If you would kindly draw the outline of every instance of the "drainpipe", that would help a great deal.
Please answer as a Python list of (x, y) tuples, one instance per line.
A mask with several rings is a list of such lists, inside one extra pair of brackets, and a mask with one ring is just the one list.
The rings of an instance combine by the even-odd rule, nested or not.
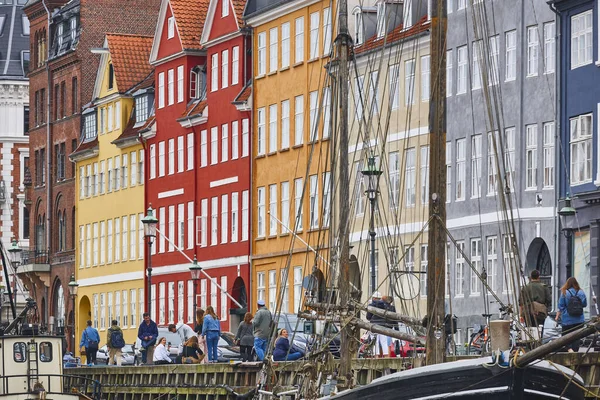
[(51, 151), (52, 147), (51, 142), (51, 124), (50, 120), (51, 116), (51, 109), (50, 105), (51, 99), (51, 94), (50, 92), (53, 86), (51, 80), (51, 74), (49, 65), (50, 47), (50, 40), (51, 36), (50, 32), (51, 20), (51, 15), (49, 9), (47, 8), (45, 0), (42, 1), (43, 6), (47, 13), (48, 33), (46, 47), (46, 69), (48, 86), (46, 92), (46, 142), (47, 147), (46, 151), (47, 161), (46, 184), (46, 197), (47, 195), (46, 206), (46, 248), (48, 251), (48, 263), (50, 263), (51, 231), (51, 174), (52, 162)]
[[(556, 311), (558, 303), (558, 289), (560, 280), (560, 259), (561, 253), (560, 249), (559, 218), (557, 211), (560, 197), (561, 188), (559, 180), (561, 174), (559, 173), (560, 167), (560, 157), (555, 157), (555, 195), (554, 230), (554, 238), (555, 238), (553, 271), (552, 294), (553, 307)], [(555, 139), (555, 149), (557, 144), (561, 141), (561, 124), (560, 116), (561, 112), (560, 91), (561, 78), (560, 80), (561, 68), (560, 57), (554, 57), (560, 62), (555, 62)], [(561, 17), (560, 13), (556, 8), (554, 3), (549, 3), (549, 7), (556, 16), (555, 21), (555, 43), (556, 55), (560, 55), (561, 43), (562, 38), (561, 31)]]
[[(251, 205), (253, 204), (253, 181), (254, 177), (253, 168), (252, 145), (253, 117), (252, 107), (254, 106), (254, 89), (253, 87), (251, 96), (252, 106), (249, 112), (249, 131), (248, 135), (249, 145), (249, 156), (250, 164), (249, 168), (250, 176), (250, 180), (248, 200), (248, 216), (249, 262), (249, 288), (253, 289), (253, 271), (252, 264), (253, 242), (251, 233), (253, 226), (253, 221), (251, 209)], [(248, 45), (248, 41), (250, 41), (250, 51), (252, 48), (252, 29), (250, 29), (245, 32), (250, 33), (244, 37), (244, 58), (245, 64), (247, 63)], [(253, 299), (253, 293), (251, 289), (248, 294), (247, 307), (250, 312), (253, 303), (254, 305), (258, 299)], [(253, 76), (253, 62), (251, 57), (250, 60), (250, 76)], [(247, 83), (247, 76), (248, 66), (244, 65), (244, 78)]]

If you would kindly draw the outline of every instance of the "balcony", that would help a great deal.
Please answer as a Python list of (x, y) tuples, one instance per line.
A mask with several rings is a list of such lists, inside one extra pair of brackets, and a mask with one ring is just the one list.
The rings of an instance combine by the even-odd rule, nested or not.
[(18, 277), (25, 283), (29, 283), (34, 286), (41, 287), (42, 285), (49, 288), (50, 282), (50, 274), (49, 251), (35, 248), (23, 248), (21, 255), (21, 263), (17, 270)]

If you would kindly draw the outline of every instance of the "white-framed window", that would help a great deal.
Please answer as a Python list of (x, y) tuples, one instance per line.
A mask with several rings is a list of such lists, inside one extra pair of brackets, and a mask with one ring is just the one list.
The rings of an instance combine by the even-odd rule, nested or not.
[(289, 122), (290, 114), (289, 116), (290, 110), (290, 105), (289, 100), (285, 100), (281, 102), (281, 149), (285, 149), (289, 148), (290, 130), (290, 120)]
[(420, 274), (419, 278), (420, 282), (420, 297), (427, 297), (427, 279), (428, 257), (428, 245), (423, 243), (420, 247)]
[(249, 119), (243, 119), (242, 122), (242, 157), (246, 157), (249, 156)]
[(211, 164), (212, 165), (216, 165), (218, 162), (218, 128), (219, 127), (215, 126), (211, 128)]
[(512, 30), (505, 33), (505, 65), (506, 63), (505, 72), (505, 81), (512, 81), (516, 79), (516, 66), (517, 58), (516, 47), (517, 35), (516, 30)]
[(593, 55), (592, 44), (593, 46), (592, 31), (593, 17), (592, 10), (587, 11), (571, 17), (571, 70), (591, 63)]
[(281, 69), (289, 67), (290, 63), (290, 22), (286, 22), (281, 25)]
[(181, 65), (177, 67), (177, 102), (180, 103), (184, 101), (184, 67), (185, 66)]
[(184, 321), (184, 294), (185, 296), (184, 289), (184, 282), (182, 281), (178, 281), (177, 284), (177, 321)]
[(482, 159), (482, 135), (472, 135), (471, 140), (471, 198), (477, 198), (481, 196), (481, 181)]
[(277, 301), (277, 271), (275, 270), (269, 270), (269, 309), (274, 310), (276, 309)]
[(231, 158), (232, 160), (240, 158), (239, 157), (239, 121), (236, 120), (231, 122)]
[[(381, 2), (377, 4), (377, 20), (376, 31), (378, 39), (382, 38), (387, 32), (387, 27), (385, 3)], [(408, 11), (408, 7), (404, 7), (404, 16), (403, 22), (405, 26), (407, 19), (406, 16), (406, 12)], [(406, 1), (405, 4), (406, 6)]]
[(310, 198), (309, 196), (310, 226), (311, 229), (318, 229), (319, 225), (319, 218), (320, 210), (318, 204), (319, 199), (318, 196), (319, 191), (318, 186), (318, 175), (311, 175), (309, 178), (309, 191)]
[(293, 312), (297, 312), (300, 309), (302, 297), (302, 279), (303, 281), (302, 266), (297, 266), (293, 268), (294, 284), (294, 308)]
[(287, 181), (281, 183), (281, 215), (282, 229), (282, 233), (288, 233), (288, 229), (287, 229), (290, 225), (290, 195), (289, 182)]
[(216, 278), (212, 278), (211, 281), (210, 300), (210, 304), (216, 311), (217, 307), (217, 285)]
[(159, 305), (158, 310), (159, 308), (159, 316), (158, 318), (159, 324), (165, 324), (166, 322), (166, 312), (165, 308), (166, 292), (166, 286), (165, 282), (160, 282), (159, 285), (159, 295), (158, 299)]
[(421, 60), (421, 102), (425, 102), (429, 101), (430, 93), (430, 56), (426, 55), (421, 57), (420, 62)]
[(269, 236), (276, 236), (278, 233), (278, 223), (276, 219), (278, 217), (277, 208), (277, 184), (269, 185), (269, 217), (268, 215), (269, 223)]
[(356, 119), (358, 120), (362, 119), (363, 113), (363, 102), (365, 102), (363, 88), (364, 90), (364, 76), (357, 76), (355, 79), (355, 109)]
[(85, 247), (86, 255), (86, 264), (85, 262), (86, 267), (90, 267), (92, 264), (92, 251), (93, 253), (92, 246), (92, 225), (87, 223), (86, 228), (86, 249)]
[(490, 236), (486, 238), (487, 245), (486, 248), (486, 263), (487, 283), (490, 287), (491, 290), (496, 290), (497, 261), (497, 236)]
[(323, 9), (323, 54), (329, 55), (331, 52), (332, 25), (331, 9), (328, 7)]
[(294, 216), (296, 223), (296, 231), (298, 232), (302, 231), (303, 227), (303, 206), (302, 202), (303, 188), (303, 178), (296, 178), (294, 181), (294, 194), (295, 198), (294, 211)]
[(99, 224), (100, 234), (100, 265), (104, 265), (106, 262), (106, 234), (105, 221), (101, 221)]
[(451, 156), (452, 152), (452, 141), (447, 141), (445, 146), (446, 162), (446, 203), (450, 203), (452, 198), (452, 160)]
[(310, 52), (309, 59), (315, 59), (319, 57), (319, 38), (320, 20), (320, 16), (319, 12), (315, 12), (310, 14)]
[(239, 217), (239, 193), (234, 191), (231, 195), (231, 242), (234, 243), (238, 241), (239, 231), (238, 227), (239, 227), (238, 219)]
[[(158, 176), (161, 177), (165, 176), (165, 143), (166, 142), (162, 141), (158, 143), (159, 152), (158, 150)], [(114, 189), (117, 190), (117, 188)]]
[(533, 189), (537, 188), (537, 147), (538, 143), (537, 130), (537, 124), (526, 125), (526, 189)]
[(289, 272), (289, 267), (286, 267), (280, 270), (281, 280), (280, 284), (281, 300), (281, 312), (288, 312), (289, 310)]
[(457, 10), (461, 10), (466, 9), (467, 5), (467, 0), (457, 0)]
[(158, 108), (163, 108), (165, 105), (165, 76), (164, 72), (160, 72), (158, 76)]
[(527, 28), (527, 77), (538, 76), (538, 57), (539, 47), (538, 26), (531, 26)]
[(168, 39), (170, 39), (174, 37), (175, 27), (175, 20), (174, 16), (172, 16), (168, 18)]
[(304, 61), (304, 40), (305, 42), (304, 35), (305, 24), (304, 21), (304, 17), (300, 17), (295, 20), (295, 63), (299, 63)]
[[(166, 229), (165, 231), (166, 223), (166, 211), (165, 207), (160, 207), (159, 210), (159, 231), (163, 234), (160, 234), (159, 239), (159, 244), (158, 249), (159, 253), (164, 253), (166, 248), (165, 246), (166, 242), (165, 237)], [(156, 246), (152, 246), (153, 250)]]
[(277, 151), (278, 122), (277, 117), (277, 104), (273, 104), (269, 106), (269, 153), (273, 153)]
[[(174, 70), (169, 68), (168, 73), (168, 105), (170, 105), (174, 104), (175, 99), (174, 92), (175, 88), (174, 85), (175, 84), (174, 79)], [(112, 119), (113, 118), (109, 118), (109, 124)]]
[(219, 211), (218, 206), (218, 197), (212, 197), (211, 200), (211, 241), (210, 245), (213, 246), (217, 245), (218, 237), (218, 215)]
[[(177, 207), (177, 224), (176, 228), (177, 230), (177, 246), (181, 249), (185, 248), (184, 241), (185, 243), (185, 203), (180, 203)], [(175, 241), (175, 237), (171, 240)]]
[(100, 293), (100, 329), (105, 329), (106, 327), (106, 307), (105, 298), (106, 294), (104, 293)]
[[(146, 245), (144, 234), (144, 228), (142, 220), (144, 216), (143, 213), (139, 213), (138, 216), (138, 259), (143, 259), (145, 254), (145, 243)], [(152, 247), (155, 248), (155, 246)]]
[(512, 190), (514, 190), (514, 177), (516, 161), (515, 155), (516, 141), (515, 136), (516, 136), (514, 127), (510, 127), (505, 129), (504, 133), (505, 137), (505, 144), (504, 157), (506, 180), (506, 185)]
[(221, 278), (220, 285), (223, 289), (221, 292), (220, 298), (221, 308), (220, 306), (221, 313), (220, 317), (221, 321), (225, 321), (227, 320), (228, 312), (228, 300), (226, 292), (228, 290), (227, 287), (227, 276), (222, 276)]
[(257, 60), (258, 64), (257, 73), (258, 71), (258, 76), (264, 75), (266, 72), (266, 32), (260, 32), (258, 35), (258, 56)]
[(389, 193), (390, 199), (389, 198), (390, 208), (397, 208), (399, 204), (400, 186), (400, 160), (399, 151), (389, 152), (388, 166), (389, 172)]
[(592, 156), (593, 152), (592, 147), (592, 128), (593, 124), (592, 117), (592, 113), (570, 118), (570, 181), (573, 185), (591, 182), (592, 172)]
[(172, 138), (168, 140), (168, 158), (167, 156), (168, 164), (168, 174), (172, 176), (175, 172), (175, 140), (176, 139)]
[(464, 248), (464, 243), (465, 242), (461, 241), (456, 243), (455, 280), (455, 297), (463, 297), (464, 295), (465, 278), (464, 273), (464, 265), (465, 261), (463, 256)]
[(473, 269), (479, 273), (481, 272), (482, 260), (481, 261), (482, 253), (482, 243), (480, 237), (475, 239), (471, 239), (470, 248), (470, 252), (472, 268), (470, 268), (471, 272), (470, 293), (471, 296), (478, 296), (480, 293), (480, 283), (479, 278)]
[(482, 44), (480, 40), (473, 42), (472, 47), (472, 57), (473, 61), (472, 68), (472, 90), (480, 89), (482, 84), (481, 62), (480, 58), (481, 52), (481, 46)]
[(129, 254), (129, 260), (135, 260), (137, 256), (137, 233), (138, 235), (137, 225), (136, 214), (129, 215), (130, 231), (129, 229), (130, 235), (130, 240), (129, 247), (130, 245)]
[(197, 283), (191, 280), (188, 280), (187, 283), (186, 293), (187, 303), (187, 321), (192, 324), (195, 320), (195, 315), (194, 304), (196, 301), (196, 299), (194, 299), (194, 285)]
[(329, 138), (331, 133), (331, 87), (328, 86), (323, 88), (323, 101), (322, 105), (323, 125), (323, 131), (322, 135), (323, 139)]
[(194, 201), (187, 203), (187, 248), (191, 250), (194, 246), (194, 220), (195, 214)]
[(554, 174), (555, 152), (554, 139), (555, 141), (554, 126), (554, 122), (548, 122), (543, 124), (543, 158), (544, 178), (543, 182), (544, 188), (550, 188), (554, 187)]
[(331, 183), (331, 172), (324, 172), (323, 175), (323, 219), (322, 226), (326, 228), (329, 227), (331, 216), (330, 217), (331, 211), (331, 190), (332, 192)]
[(497, 192), (497, 174), (496, 153), (495, 149), (494, 144), (495, 139), (498, 133), (497, 132), (489, 132), (487, 137), (488, 159), (487, 167), (488, 171), (487, 195), (495, 195)]
[(249, 192), (250, 191), (246, 190), (242, 192), (242, 241), (247, 241), (249, 234)]
[(303, 130), (304, 124), (304, 99), (303, 95), (295, 97), (295, 116), (294, 139), (294, 145), (299, 145), (303, 144), (304, 134)]
[(465, 200), (466, 167), (466, 152), (465, 139), (458, 139), (456, 142), (456, 155), (455, 153), (456, 161), (456, 201)]
[(121, 219), (122, 218), (118, 217), (114, 219), (114, 229), (115, 227), (114, 234), (115, 243), (114, 250), (115, 248), (114, 255), (114, 262), (118, 262), (121, 261), (121, 245), (122, 241), (121, 230)]
[(405, 246), (404, 249), (404, 263), (405, 271), (414, 272), (415, 270), (415, 261), (414, 246)]
[(229, 139), (229, 128), (228, 124), (223, 124), (221, 127), (221, 162), (224, 162), (228, 160), (229, 156), (229, 145), (228, 147)]
[(265, 272), (258, 272), (257, 275), (257, 299), (265, 300), (266, 287), (265, 276)]
[(378, 85), (378, 71), (374, 71), (370, 73), (369, 96), (369, 102), (371, 106), (371, 113), (375, 114), (379, 114), (379, 105), (380, 103)]
[[(155, 179), (156, 177), (156, 145), (154, 144), (150, 144), (149, 153), (150, 151), (150, 157), (149, 155), (150, 161), (150, 167), (149, 165), (150, 171), (150, 179)], [(108, 178), (108, 184), (109, 188), (108, 190), (110, 193), (111, 189), (111, 181), (110, 177), (111, 171), (111, 161), (109, 158), (108, 163), (109, 163), (108, 170), (109, 177)]]
[(129, 306), (130, 316), (130, 327), (137, 327), (137, 301), (137, 289), (130, 289), (129, 292), (129, 296), (130, 302), (126, 302), (126, 299), (124, 295), (124, 305), (125, 307)]
[(500, 36), (496, 35), (489, 38), (489, 85), (497, 85), (499, 81), (499, 37)]
[(447, 97), (452, 96), (453, 82), (453, 52), (451, 49), (446, 51), (446, 95)]
[(114, 183), (113, 187), (115, 191), (120, 189), (121, 187), (121, 159), (119, 156), (115, 156), (114, 161), (115, 166), (113, 175)]
[(359, 11), (353, 15), (355, 15), (355, 33), (354, 40), (355, 38), (355, 43), (357, 46), (362, 44), (364, 40), (364, 29), (362, 12), (360, 11)]
[(201, 199), (201, 207), (199, 219), (197, 226), (197, 236), (196, 240), (197, 244), (203, 247), (207, 247), (208, 223), (208, 199)]
[(265, 129), (266, 131), (265, 122), (265, 108), (263, 107), (257, 110), (258, 129), (257, 138), (257, 155), (264, 155), (266, 150), (266, 134)]
[(225, 88), (229, 86), (229, 51), (230, 50), (226, 49), (222, 51), (221, 56), (221, 88)]
[(554, 21), (543, 24), (544, 34), (544, 73), (554, 73), (555, 69), (556, 58), (555, 37), (556, 36), (555, 27), (556, 26)]
[(211, 57), (211, 92), (214, 92), (218, 90), (219, 86), (218, 82), (219, 64), (218, 57), (219, 57), (218, 53), (214, 53)]
[(319, 137), (318, 132), (318, 123), (317, 119), (318, 105), (318, 91), (313, 91), (309, 93), (309, 103), (310, 108), (309, 113), (309, 119), (310, 137), (311, 142), (318, 140)]
[(416, 201), (416, 148), (410, 148), (405, 151), (405, 186), (406, 198), (405, 196), (406, 206), (409, 207), (414, 206)]
[(114, 293), (115, 297), (115, 319), (118, 323), (118, 325), (121, 325), (121, 291), (117, 291)]
[(399, 64), (394, 64), (389, 66), (389, 87), (390, 103), (392, 110), (398, 109), (399, 105), (400, 91), (399, 81), (399, 77), (400, 69)]
[(93, 231), (93, 265), (97, 267), (99, 260), (99, 238), (98, 223), (93, 223), (92, 227)]
[(114, 220), (110, 219), (106, 221), (107, 227), (107, 264), (111, 264), (113, 261), (113, 221)]
[(265, 187), (258, 187), (257, 190), (257, 237), (265, 237), (265, 222), (266, 224), (265, 217)]
[(228, 203), (228, 196), (229, 195), (225, 194), (221, 196), (221, 243), (223, 244), (228, 242), (229, 231), (228, 229), (229, 217), (228, 212), (229, 208)]
[(415, 90), (414, 86), (415, 82), (415, 61), (416, 60), (412, 59), (405, 62), (405, 94), (404, 98), (405, 102), (405, 105), (409, 105), (414, 104), (414, 94)]
[(206, 167), (208, 164), (208, 139), (207, 130), (202, 130), (201, 133), (200, 159), (200, 167)]
[[(137, 151), (134, 151), (130, 153), (131, 172), (130, 179), (130, 186), (133, 187), (137, 185), (138, 181), (138, 170), (137, 155)], [(103, 166), (103, 164), (101, 164), (101, 169)], [(101, 186), (103, 186), (103, 184), (101, 181)], [(101, 175), (103, 179), (103, 174), (101, 174)]]
[(420, 190), (421, 204), (427, 204), (429, 196), (429, 146), (420, 146)]
[(172, 205), (168, 208), (169, 217), (168, 222), (168, 238), (170, 239), (168, 249), (169, 253), (174, 251), (174, 243), (175, 243), (177, 239), (175, 233), (176, 220), (175, 215), (175, 207), (176, 206)]
[(232, 49), (232, 62), (231, 81), (231, 85), (237, 85), (239, 82), (239, 46), (234, 46)]
[(269, 30), (269, 73), (276, 72), (278, 68), (278, 59), (279, 61), (278, 52), (278, 27), (274, 27)]
[(92, 183), (93, 191), (93, 195), (96, 196), (97, 196), (99, 192), (99, 188), (98, 169), (98, 163), (94, 163), (93, 166), (93, 185)]
[(200, 284), (200, 302), (201, 308), (206, 309), (207, 305), (207, 292), (208, 294), (207, 287), (207, 279), (201, 279)]
[(194, 166), (194, 134), (192, 133), (188, 133), (187, 136), (187, 170), (193, 170)]
[(468, 72), (468, 53), (466, 45), (457, 48), (457, 94), (462, 94), (466, 93), (467, 88)]

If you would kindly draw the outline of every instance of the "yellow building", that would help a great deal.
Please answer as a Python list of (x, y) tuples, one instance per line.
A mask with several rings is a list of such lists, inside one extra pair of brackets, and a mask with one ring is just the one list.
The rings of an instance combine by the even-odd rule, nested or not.
[[(327, 266), (329, 238), (331, 186), (329, 147), (332, 134), (330, 105), (331, 101), (330, 79), (325, 68), (332, 50), (335, 15), (328, 1), (303, 0), (282, 4), (275, 0), (261, 1), (249, 0), (245, 10), (245, 20), (253, 29), (253, 110), (252, 219), (252, 252), (253, 300), (264, 299), (272, 312), (279, 303), (283, 312), (296, 312), (301, 306), (303, 299), (302, 279), (311, 274), (316, 277), (322, 291), (328, 273)], [(319, 256), (307, 246), (319, 251)]]
[(76, 186), (76, 224), (78, 232), (76, 248), (76, 278), (79, 285), (76, 308), (76, 340), (79, 340), (87, 320), (91, 320), (100, 333), (102, 347), (106, 342), (107, 332), (112, 320), (117, 320), (123, 330), (125, 343), (134, 343), (144, 307), (144, 241), (141, 221), (144, 211), (144, 151), (137, 134), (153, 126), (153, 72), (148, 60), (153, 38), (144, 36), (107, 34), (103, 49), (95, 49), (101, 58), (94, 89), (94, 102), (83, 111), (82, 133), (78, 149), (69, 157), (75, 162), (78, 175)]

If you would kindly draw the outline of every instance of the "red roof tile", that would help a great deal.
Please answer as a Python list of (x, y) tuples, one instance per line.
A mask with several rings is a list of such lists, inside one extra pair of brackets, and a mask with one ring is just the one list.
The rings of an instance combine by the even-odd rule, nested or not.
[(233, 6), (237, 19), (239, 27), (244, 27), (243, 14), (246, 4), (246, 0), (232, 0)]
[(175, 18), (183, 49), (194, 49), (199, 50), (202, 48), (200, 44), (200, 39), (206, 18), (208, 8), (209, 0), (170, 0), (170, 2)]
[(73, 157), (79, 155), (79, 154), (84, 152), (93, 150), (93, 149), (98, 147), (98, 139), (96, 136), (94, 139), (80, 143), (76, 150), (69, 156)]
[(377, 35), (373, 36), (360, 45), (355, 48), (354, 52), (356, 55), (368, 52), (380, 48), (385, 44), (390, 46), (390, 44), (426, 31), (430, 28), (430, 22), (428, 21), (426, 15), (417, 22), (417, 23), (407, 30), (403, 30), (403, 26), (401, 25), (395, 28), (388, 34), (386, 39), (377, 37)]
[(180, 119), (182, 118), (186, 118), (191, 117), (195, 115), (201, 115), (206, 108), (207, 104), (207, 100), (197, 101), (197, 100), (188, 104), (188, 105), (185, 111), (182, 115)]
[(152, 72), (153, 68), (148, 61), (152, 46), (153, 38), (149, 36), (118, 34), (109, 34), (106, 35), (117, 84), (121, 92), (126, 92), (133, 86), (146, 78)]
[(251, 80), (242, 90), (234, 100), (233, 103), (242, 103), (248, 101), (252, 93), (252, 87)]

